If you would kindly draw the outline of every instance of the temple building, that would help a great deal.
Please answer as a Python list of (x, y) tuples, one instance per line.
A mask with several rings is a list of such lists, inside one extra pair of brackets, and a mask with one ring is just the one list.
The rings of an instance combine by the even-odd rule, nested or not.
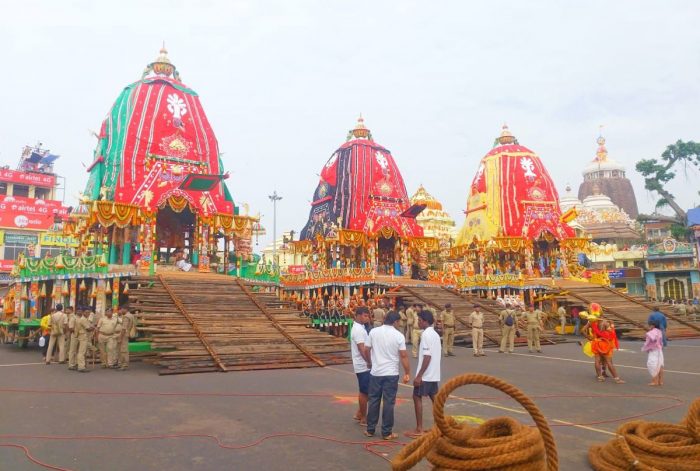
[(457, 239), (457, 246), (452, 251), (452, 256), (464, 256), (466, 274), (522, 274), (526, 276), (569, 276), (571, 269), (577, 267), (575, 253), (585, 241), (577, 238), (574, 229), (566, 223), (559, 205), (558, 192), (541, 159), (529, 149), (519, 144), (505, 124), (493, 148), (482, 158), (469, 189), (467, 201), (466, 219)]
[(605, 138), (601, 135), (597, 138), (598, 147), (595, 158), (583, 171), (584, 180), (579, 187), (578, 194), (578, 199), (582, 201), (588, 197), (598, 194), (607, 195), (616, 206), (623, 210), (631, 219), (636, 219), (638, 215), (638, 207), (634, 191), (630, 180), (626, 178), (625, 167), (612, 159), (608, 155)]
[(314, 192), (308, 220), (300, 234), (300, 241), (294, 243), (296, 249), (311, 256), (308, 262), (312, 270), (335, 268), (369, 269), (378, 274), (402, 276), (408, 274), (420, 257), (426, 258), (429, 250), (437, 250), (437, 239), (423, 237), (425, 233), (415, 218), (421, 207), (412, 207), (402, 176), (390, 151), (373, 140), (372, 134), (360, 116), (355, 127), (349, 131), (346, 142), (333, 153), (321, 170), (319, 182)]
[(251, 228), (255, 218), (240, 216), (225, 182), (228, 176), (223, 167), (217, 139), (203, 109), (198, 94), (182, 82), (179, 73), (162, 48), (156, 60), (147, 66), (140, 80), (132, 83), (122, 90), (101, 126), (93, 161), (88, 170), (89, 178), (72, 230), (86, 241), (82, 249), (99, 253), (105, 245), (109, 265), (124, 265), (138, 263), (153, 270), (155, 263), (173, 263), (174, 259), (184, 260), (204, 271), (209, 271), (210, 257), (214, 256), (222, 242), (225, 254), (229, 254), (233, 243), (237, 257), (245, 259), (251, 256)]
[(565, 192), (559, 201), (562, 212), (566, 212), (575, 207), (577, 217), (569, 223), (572, 227), (579, 229), (592, 238), (594, 242), (599, 243), (617, 244), (622, 247), (639, 241), (642, 236), (636, 224), (625, 211), (613, 203), (610, 197), (601, 193), (598, 186), (594, 184), (593, 193), (582, 201), (575, 197), (569, 185), (567, 185)]
[(455, 222), (447, 212), (443, 210), (443, 206), (436, 198), (426, 191), (422, 184), (410, 199), (412, 205), (424, 205), (425, 208), (416, 218), (417, 223), (422, 227), (425, 236), (438, 239), (441, 250), (448, 249), (451, 247), (456, 239), (457, 231)]

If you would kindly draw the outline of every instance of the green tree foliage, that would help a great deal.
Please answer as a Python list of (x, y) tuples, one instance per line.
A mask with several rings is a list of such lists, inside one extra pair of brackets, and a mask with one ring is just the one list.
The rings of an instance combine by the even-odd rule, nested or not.
[(675, 177), (679, 165), (686, 169), (688, 165), (700, 167), (700, 144), (693, 141), (686, 142), (679, 140), (674, 144), (669, 145), (662, 154), (660, 159), (645, 159), (636, 163), (636, 170), (645, 178), (645, 189), (656, 192), (660, 197), (656, 204), (656, 208), (668, 207), (672, 208), (676, 215), (679, 223), (686, 224), (686, 213), (677, 203), (674, 196), (669, 190), (670, 184)]

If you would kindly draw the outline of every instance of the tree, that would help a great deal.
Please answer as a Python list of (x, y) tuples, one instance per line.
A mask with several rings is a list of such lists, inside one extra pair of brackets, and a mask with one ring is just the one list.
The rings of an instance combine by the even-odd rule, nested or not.
[(660, 197), (656, 204), (657, 209), (668, 206), (675, 212), (677, 222), (684, 225), (686, 221), (686, 213), (677, 203), (674, 196), (667, 188), (676, 175), (676, 171), (672, 170), (678, 165), (682, 165), (685, 169), (689, 164), (700, 168), (700, 144), (693, 141), (686, 142), (679, 140), (674, 144), (669, 145), (661, 156), (661, 160), (655, 159), (645, 159), (636, 163), (636, 170), (645, 178), (645, 189), (658, 193)]

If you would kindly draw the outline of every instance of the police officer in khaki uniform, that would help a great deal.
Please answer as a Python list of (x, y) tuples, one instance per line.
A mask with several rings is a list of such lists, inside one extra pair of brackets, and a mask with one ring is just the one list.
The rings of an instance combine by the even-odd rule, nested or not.
[(382, 327), (386, 313), (381, 302), (379, 302), (376, 308), (372, 311), (373, 317), (373, 327)]
[(90, 332), (94, 330), (94, 329), (87, 317), (88, 311), (81, 311), (79, 316), (76, 321), (76, 330), (78, 339), (77, 364), (77, 371), (83, 373), (90, 372), (86, 368), (86, 355), (90, 341)]
[(406, 334), (407, 324), (407, 319), (406, 310), (405, 306), (401, 305), (403, 306), (399, 307), (398, 313), (400, 317), (399, 326), (399, 330), (404, 336), (405, 340), (407, 340)]
[(472, 329), (472, 339), (474, 356), (487, 356), (483, 351), (483, 329), (484, 315), (480, 310), (480, 306), (476, 304), (473, 304), (474, 310), (470, 315), (468, 319), (470, 325)]
[(444, 310), (440, 313), (440, 320), (442, 324), (443, 337), (442, 340), (442, 349), (445, 356), (454, 356), (453, 350), (455, 326), (455, 317), (454, 312), (450, 303), (447, 303)]
[(544, 317), (542, 311), (534, 309), (534, 305), (529, 305), (528, 310), (524, 313), (523, 318), (526, 323), (528, 348), (531, 353), (535, 350), (540, 353), (542, 352), (540, 344), (540, 330), (544, 330), (543, 321)]
[(566, 320), (567, 314), (566, 309), (563, 304), (561, 305), (560, 305), (557, 311), (557, 314), (559, 318), (560, 324), (561, 335), (565, 335), (566, 333)]
[(53, 356), (54, 347), (57, 346), (59, 354), (59, 363), (65, 363), (65, 334), (67, 330), (67, 317), (63, 310), (63, 305), (59, 303), (55, 306), (56, 311), (51, 315), (49, 323), (50, 329), (50, 338), (46, 358), (46, 364), (50, 364)]
[(118, 335), (117, 345), (118, 357), (118, 365), (120, 370), (126, 370), (129, 366), (129, 338), (135, 337), (135, 317), (125, 308), (120, 308), (118, 312), (119, 318), (121, 322), (121, 331)]
[(114, 317), (111, 309), (107, 309), (104, 316), (100, 318), (97, 324), (96, 329), (98, 333), (98, 343), (100, 354), (102, 368), (117, 368), (116, 342), (118, 334), (121, 332), (121, 324), (118, 317)]
[(416, 312), (413, 317), (412, 340), (411, 338), (412, 348), (412, 354), (413, 358), (418, 358), (418, 347), (420, 342), (420, 338), (423, 332), (419, 325), (419, 317), (417, 314), (421, 312), (423, 307), (422, 305), (416, 305)]
[(514, 352), (514, 343), (517, 319), (516, 313), (510, 304), (506, 304), (506, 308), (499, 313), (499, 321), (502, 334), (499, 352), (502, 353), (506, 352), (506, 347), (509, 354)]
[(413, 327), (415, 322), (415, 318), (417, 314), (415, 304), (410, 306), (406, 310), (406, 321), (407, 325), (406, 342), (413, 342), (413, 335), (412, 337)]
[(75, 313), (72, 307), (66, 307), (67, 323), (67, 331), (66, 333), (68, 341), (68, 370), (77, 370), (78, 335), (77, 334), (76, 323), (79, 317), (79, 313)]

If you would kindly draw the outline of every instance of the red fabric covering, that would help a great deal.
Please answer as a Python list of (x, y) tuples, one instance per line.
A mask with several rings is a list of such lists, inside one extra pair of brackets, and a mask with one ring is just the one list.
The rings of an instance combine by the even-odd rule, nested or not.
[(402, 177), (391, 153), (383, 147), (368, 139), (354, 139), (342, 145), (333, 155), (322, 169), (320, 182), (315, 192), (309, 221), (302, 231), (301, 239), (310, 239), (317, 234), (327, 235), (334, 223), (338, 228), (362, 231), (369, 234), (373, 234), (384, 228), (392, 228), (402, 237), (423, 236), (423, 230), (413, 219), (399, 216), (411, 206)]
[[(182, 91), (182, 86), (167, 77), (142, 81), (134, 88), (129, 104), (133, 110), (128, 120), (121, 167), (114, 195), (114, 201), (152, 207), (163, 204), (172, 195), (186, 198), (193, 207), (205, 214), (222, 213), (233, 214), (233, 204), (224, 198), (223, 185), (218, 185), (210, 192), (183, 191), (177, 188), (188, 173), (205, 174), (224, 174), (219, 164), (219, 152), (217, 140), (204, 112), (198, 96)], [(166, 158), (151, 160), (147, 159), (148, 154)]]
[(481, 193), (484, 197), (476, 200), (472, 208), (468, 203), (467, 213), (474, 224), (488, 224), (488, 229), (482, 230), (481, 236), (487, 238), (499, 235), (537, 239), (547, 230), (558, 239), (575, 236), (575, 232), (571, 227), (560, 220), (561, 214), (558, 192), (552, 180), (540, 158), (528, 148), (518, 145), (503, 145), (494, 148), (482, 159), (470, 189), (470, 198)]

